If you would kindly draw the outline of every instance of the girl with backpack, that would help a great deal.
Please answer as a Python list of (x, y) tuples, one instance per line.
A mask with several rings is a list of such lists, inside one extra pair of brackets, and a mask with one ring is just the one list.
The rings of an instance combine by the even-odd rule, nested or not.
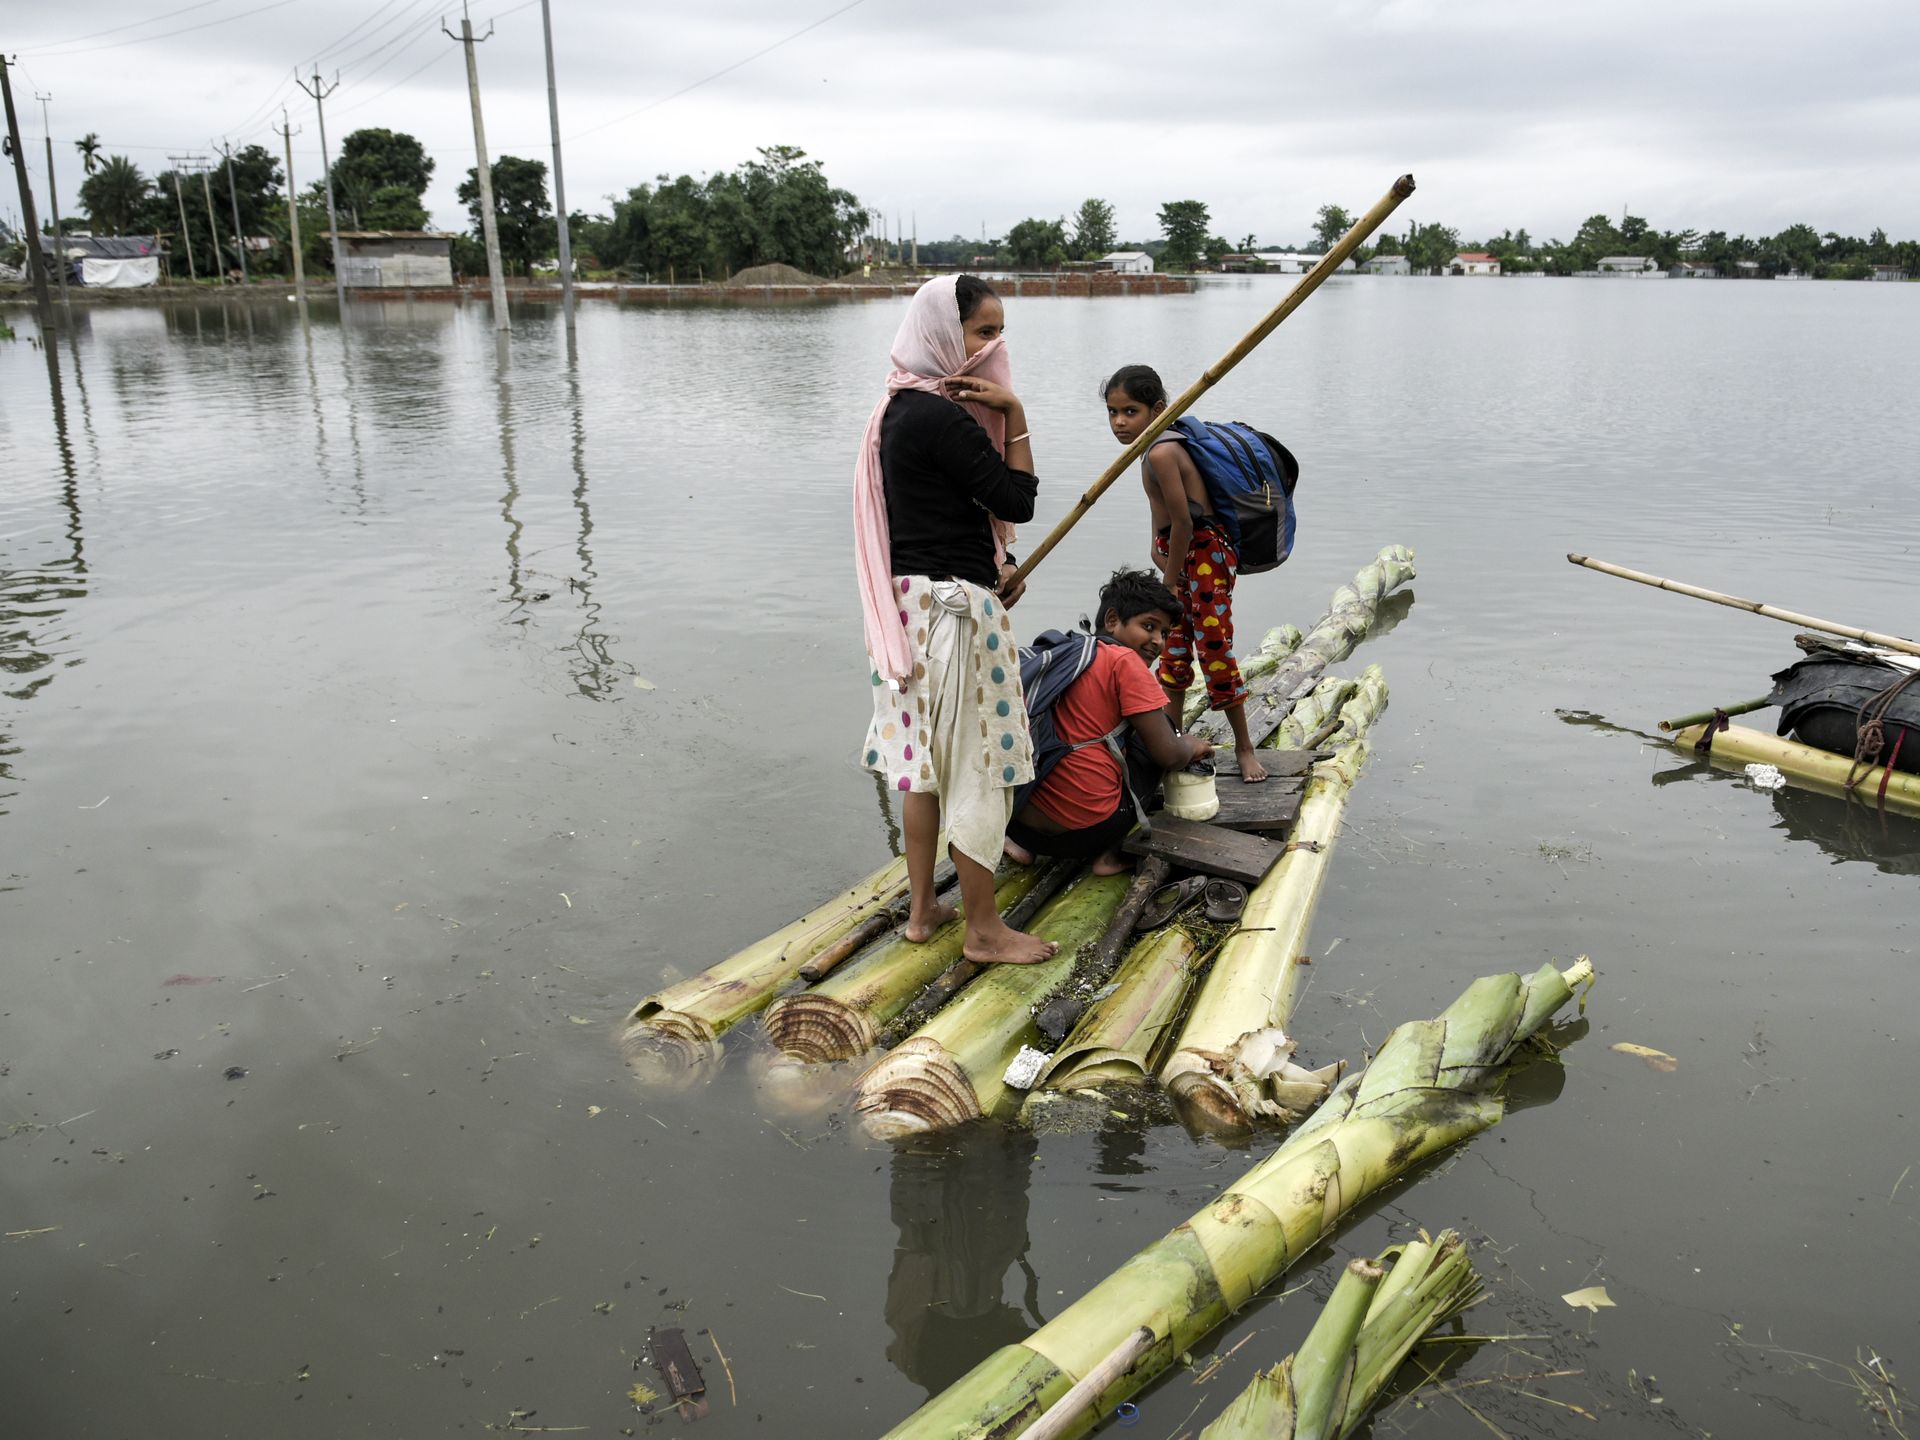
[[(1280, 443), (1242, 423), (1212, 424), (1182, 419), (1155, 441), (1141, 465), (1153, 526), (1152, 559), (1164, 582), (1183, 602), (1181, 621), (1167, 637), (1158, 670), (1172, 724), (1181, 726), (1187, 690), (1199, 672), (1211, 709), (1226, 713), (1242, 780), (1251, 783), (1267, 779), (1244, 716), (1248, 692), (1233, 651), (1233, 590), (1238, 574), (1273, 568), (1284, 561), (1292, 545), (1294, 520), (1291, 496), (1299, 465)], [(1143, 364), (1120, 368), (1102, 387), (1110, 428), (1122, 446), (1131, 444), (1168, 406), (1167, 392), (1157, 372)]]
[(895, 338), (886, 395), (871, 415), (856, 466), (854, 490), (855, 549), (874, 708), (863, 758), (901, 798), (910, 891), (907, 937), (919, 942), (956, 917), (954, 907), (937, 902), (933, 884), (936, 840), (943, 818), (964, 904), (966, 958), (982, 963), (1036, 963), (1054, 954), (1058, 946), (1006, 926), (995, 905), (993, 873), (1001, 857), (1013, 789), (1031, 777), (1031, 752), (1014, 640), (1001, 591), (1014, 565), (1006, 551), (1015, 523), (1032, 518), (1037, 488), (1024, 409), (1011, 388), (1001, 301), (977, 276), (946, 276), (929, 281), (916, 292)]

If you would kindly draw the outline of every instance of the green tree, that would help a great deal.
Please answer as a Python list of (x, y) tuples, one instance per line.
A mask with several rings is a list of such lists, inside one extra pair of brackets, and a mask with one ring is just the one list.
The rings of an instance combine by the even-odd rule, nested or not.
[(1109, 202), (1098, 198), (1090, 198), (1083, 201), (1075, 216), (1072, 243), (1075, 258), (1082, 260), (1097, 260), (1115, 249), (1115, 232), (1114, 209)]
[(1038, 269), (1045, 265), (1050, 251), (1057, 247), (1064, 253), (1066, 244), (1065, 225), (1064, 220), (1048, 221), (1030, 218), (1017, 223), (1009, 230), (1006, 242), (1013, 255), (1015, 266), (1024, 269)]
[(1210, 215), (1207, 206), (1199, 200), (1182, 200), (1165, 203), (1160, 209), (1157, 216), (1165, 238), (1165, 247), (1160, 258), (1160, 268), (1173, 271), (1191, 271), (1198, 266), (1209, 240)]
[(88, 132), (83, 138), (73, 142), (76, 149), (81, 154), (85, 175), (92, 176), (100, 165), (99, 154), (102, 147), (97, 132)]
[[(496, 222), (503, 267), (530, 274), (533, 260), (544, 257), (557, 242), (546, 186), (547, 166), (542, 162), (503, 154), (489, 166)], [(476, 169), (470, 168), (456, 195), (467, 206), (475, 235), (483, 231)]]
[(377, 226), (367, 218), (375, 193), (389, 187), (404, 187), (418, 203), (430, 183), (436, 164), (415, 136), (374, 126), (347, 134), (332, 171), (338, 206), (349, 212), (355, 225), (376, 228), (423, 228), (425, 222), (409, 227)]
[(1777, 272), (1790, 269), (1811, 273), (1820, 250), (1820, 236), (1810, 225), (1796, 224), (1788, 227), (1764, 244), (1763, 267), (1771, 260), (1770, 268)]
[(405, 185), (386, 185), (372, 191), (359, 215), (359, 223), (369, 230), (424, 231), (431, 221), (417, 194)]
[(1429, 273), (1444, 268), (1460, 250), (1460, 244), (1457, 230), (1437, 223), (1411, 225), (1404, 252), (1408, 258), (1411, 269), (1417, 273)]
[(273, 233), (284, 210), (283, 177), (279, 162), (268, 149), (255, 143), (234, 151), (231, 160), (231, 190), (229, 186), (229, 166), (224, 160), (209, 174), (214, 202), (221, 225), (221, 242), (230, 262), (237, 265), (237, 257), (232, 257), (232, 237), (227, 233), (237, 196), (242, 234), (249, 236)]
[(1335, 245), (1353, 226), (1353, 219), (1343, 207), (1329, 204), (1319, 207), (1314, 228), (1314, 236), (1320, 252), (1324, 253)]
[(79, 200), (97, 230), (111, 236), (133, 232), (146, 210), (154, 186), (126, 156), (115, 155), (110, 157), (83, 181), (79, 191)]

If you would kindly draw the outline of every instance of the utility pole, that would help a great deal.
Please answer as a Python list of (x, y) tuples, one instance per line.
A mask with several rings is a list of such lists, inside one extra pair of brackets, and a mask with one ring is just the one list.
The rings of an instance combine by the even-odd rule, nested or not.
[(47, 283), (45, 261), (39, 242), (39, 230), (11, 88), (9, 61), (0, 54), (0, 96), (4, 97), (5, 118), (7, 123), (9, 152), (13, 160), (21, 199), (22, 216), (26, 237), (27, 263), (33, 280), (40, 323), (44, 332), (53, 330), (52, 304)]
[(243, 286), (250, 283), (246, 253), (245, 239), (242, 230), (237, 200), (237, 189), (234, 176), (231, 145), (223, 140), (222, 150), (225, 160), (234, 225), (234, 233), (240, 264)]
[(197, 269), (192, 248), (180, 179), (182, 167), (192, 162), (193, 156), (168, 156), (172, 167), (183, 240), (188, 260), (191, 282), (197, 285)]
[(330, 228), (332, 260), (337, 300), (343, 325), (346, 317), (346, 306), (343, 276), (341, 272), (341, 256), (331, 163), (324, 124), (324, 99), (339, 87), (338, 74), (331, 87), (323, 87), (317, 65), (312, 78), (311, 88), (295, 74), (296, 84), (313, 98), (316, 105), (325, 176), (325, 188)]
[(58, 203), (48, 109), (51, 95), (35, 91), (35, 97), (43, 106), (43, 134), (46, 149), (50, 203), (52, 214), (56, 260), (56, 272), (62, 307), (69, 305), (67, 268), (68, 264)]
[(443, 33), (463, 44), (469, 86), (476, 155), (476, 178), (479, 195), (483, 236), (488, 261), (495, 331), (511, 329), (507, 305), (480, 94), (475, 45), (491, 38), (494, 29), (490, 23), (488, 34), (476, 39), (464, 2), (462, 28), (458, 37), (442, 23)]
[(547, 74), (556, 210), (558, 221), (558, 257), (563, 295), (564, 324), (570, 332), (575, 322), (573, 272), (569, 220), (565, 194), (549, 0), (541, 0)]
[(209, 218), (210, 242), (213, 248), (212, 267), (216, 283), (224, 284), (225, 267), (219, 252), (217, 223), (211, 195), (209, 174), (211, 167), (203, 160), (198, 160), (199, 175), (203, 182), (203, 193)]
[(303, 319), (306, 304), (301, 236), (297, 206), (290, 135), (298, 132), (290, 126), (283, 106), (283, 124), (276, 129), (284, 141), (287, 193), (287, 203), (295, 288)]

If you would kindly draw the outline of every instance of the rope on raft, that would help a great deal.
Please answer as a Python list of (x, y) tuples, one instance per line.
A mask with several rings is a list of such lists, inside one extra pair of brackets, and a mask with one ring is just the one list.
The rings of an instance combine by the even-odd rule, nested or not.
[[(1860, 780), (1881, 764), (1880, 757), (1885, 747), (1885, 730), (1886, 716), (1902, 694), (1920, 679), (1920, 669), (1907, 674), (1876, 695), (1863, 702), (1857, 713), (1857, 738), (1855, 755), (1844, 787), (1851, 793)], [(1887, 786), (1908, 732), (1903, 725), (1894, 741), (1892, 752), (1886, 760), (1877, 795), (1878, 806), (1884, 808)]]

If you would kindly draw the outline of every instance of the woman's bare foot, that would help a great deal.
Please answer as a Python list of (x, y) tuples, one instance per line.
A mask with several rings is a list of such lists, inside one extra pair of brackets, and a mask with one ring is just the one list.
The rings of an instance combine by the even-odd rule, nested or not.
[(959, 911), (954, 905), (935, 901), (922, 912), (917, 906), (911, 913), (903, 929), (904, 937), (915, 943), (925, 942), (937, 931), (958, 917)]
[(995, 916), (995, 925), (969, 933), (963, 945), (963, 957), (980, 964), (1035, 964), (1046, 960), (1058, 953), (1058, 944), (1016, 930), (1006, 925)]
[(1035, 858), (1034, 854), (1010, 838), (1005, 838), (1003, 842), (1003, 851), (1005, 855), (1016, 863), (1023, 865), (1031, 865)]
[(1106, 876), (1127, 873), (1134, 869), (1133, 860), (1116, 847), (1106, 852), (1096, 859), (1090, 868), (1091, 873), (1096, 876)]
[(1255, 747), (1248, 745), (1236, 748), (1235, 752), (1241, 780), (1245, 783), (1256, 783), (1268, 779), (1268, 773), (1258, 759)]

